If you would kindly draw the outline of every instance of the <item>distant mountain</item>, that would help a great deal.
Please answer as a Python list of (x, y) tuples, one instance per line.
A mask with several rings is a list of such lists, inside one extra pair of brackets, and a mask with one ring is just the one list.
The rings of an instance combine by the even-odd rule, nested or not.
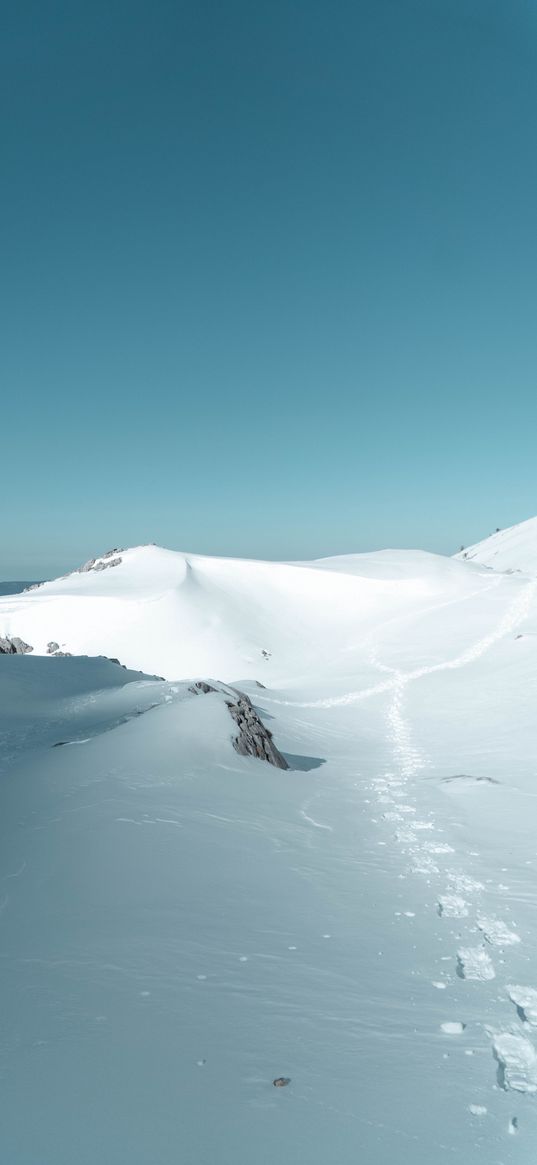
[(0, 581), (0, 596), (6, 596), (20, 593), (29, 586), (35, 585), (35, 580), (29, 581)]
[(454, 557), (483, 565), (502, 572), (518, 571), (532, 575), (537, 574), (537, 516), (506, 529), (498, 531), (489, 537), (467, 548)]

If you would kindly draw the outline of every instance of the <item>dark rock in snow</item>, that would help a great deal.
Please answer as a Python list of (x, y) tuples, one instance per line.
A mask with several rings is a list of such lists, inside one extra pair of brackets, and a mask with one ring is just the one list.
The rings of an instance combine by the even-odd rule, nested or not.
[(86, 573), (90, 571), (99, 572), (122, 563), (122, 559), (115, 549), (106, 552), (97, 558), (92, 558), (83, 564), (72, 573)]
[(0, 637), (0, 654), (25, 654), (33, 651), (33, 647), (24, 642), (20, 637)]
[(266, 761), (278, 768), (285, 770), (289, 768), (288, 763), (274, 744), (271, 732), (266, 727), (261, 720), (248, 697), (244, 693), (238, 692), (236, 702), (225, 701), (233, 719), (237, 725), (239, 732), (233, 743), (235, 749), (240, 755), (253, 756)]
[(221, 692), (225, 697), (226, 705), (238, 729), (238, 734), (233, 740), (233, 746), (240, 755), (255, 757), (284, 770), (289, 768), (288, 762), (274, 744), (272, 734), (263, 723), (247, 695), (240, 690), (224, 684), (213, 685), (205, 681), (198, 681), (188, 689), (194, 694)]
[(107, 561), (100, 561), (96, 562), (92, 569), (96, 572), (105, 570), (111, 567), (121, 564), (122, 560), (121, 556), (116, 556), (118, 557), (108, 559)]
[(202, 693), (205, 694), (218, 691), (215, 687), (204, 681), (198, 681), (188, 689), (194, 694), (198, 694)]
[(59, 644), (55, 641), (50, 641), (47, 645), (47, 654), (51, 654), (59, 651)]

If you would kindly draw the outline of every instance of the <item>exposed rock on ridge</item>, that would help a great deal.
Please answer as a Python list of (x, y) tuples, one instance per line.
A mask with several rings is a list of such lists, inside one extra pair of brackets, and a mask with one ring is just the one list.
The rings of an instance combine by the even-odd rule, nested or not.
[(33, 646), (29, 645), (19, 637), (0, 637), (0, 654), (25, 654), (33, 651)]
[[(121, 555), (122, 551), (117, 547), (107, 551), (103, 554), (84, 563), (73, 571), (69, 572), (60, 578), (65, 579), (77, 573), (86, 573), (91, 571), (98, 572), (120, 565), (123, 561)], [(24, 588), (25, 592), (34, 590), (44, 585), (43, 581), (30, 585)]]
[(121, 564), (122, 560), (119, 553), (118, 548), (113, 548), (97, 558), (92, 558), (71, 573), (85, 573), (91, 571), (101, 571)]
[(205, 681), (197, 681), (189, 690), (194, 694), (221, 692), (224, 696), (226, 705), (238, 730), (238, 735), (233, 738), (233, 746), (240, 755), (258, 758), (282, 770), (288, 770), (289, 764), (274, 744), (272, 734), (263, 723), (247, 695), (239, 690), (224, 684), (213, 685)]

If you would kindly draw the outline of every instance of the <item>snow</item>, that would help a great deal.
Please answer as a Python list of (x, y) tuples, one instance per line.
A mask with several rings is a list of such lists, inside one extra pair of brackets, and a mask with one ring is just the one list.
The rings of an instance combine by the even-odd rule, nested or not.
[(438, 913), (447, 917), (466, 917), (469, 912), (466, 902), (463, 898), (455, 894), (450, 894), (439, 895), (438, 902)]
[(508, 985), (506, 989), (510, 999), (515, 1005), (519, 1012), (521, 1019), (531, 1027), (537, 1027), (537, 989), (518, 985)]
[(268, 678), (274, 684), (304, 679), (316, 671), (320, 677), (352, 669), (353, 656), (376, 628), (401, 615), (411, 618), (418, 613), (487, 593), (491, 579), (451, 560), (418, 552), (385, 552), (355, 556), (309, 564), (274, 563), (185, 555), (150, 545), (123, 551), (120, 565), (99, 573), (72, 574), (22, 595), (0, 597), (0, 635), (19, 635), (43, 655), (52, 639), (73, 654), (103, 654), (118, 658), (127, 666), (169, 677), (203, 674)]
[(503, 530), (498, 531), (482, 541), (467, 548), (455, 557), (503, 572), (511, 572), (516, 571), (531, 575), (537, 575), (537, 516)]
[(513, 1090), (517, 1092), (533, 1094), (537, 1092), (537, 1052), (531, 1042), (519, 1033), (501, 1032), (493, 1036), (493, 1051), (499, 1065), (499, 1078), (501, 1086), (506, 1090)]
[[(20, 635), (35, 647), (32, 656), (0, 656), (0, 893), (5, 1009), (2, 1038), (2, 1142), (9, 1165), (125, 1165), (184, 1161), (236, 1165), (280, 1161), (428, 1165), (457, 1157), (467, 1165), (531, 1165), (537, 1137), (537, 1057), (534, 1033), (537, 994), (535, 722), (537, 579), (419, 552), (390, 551), (303, 564), (232, 561), (141, 547), (121, 552), (122, 564), (103, 572), (75, 575), (0, 601), (0, 634)], [(231, 745), (233, 726), (221, 693), (193, 697), (187, 689), (193, 676), (235, 683), (249, 694), (292, 766), (285, 772), (236, 754)], [(46, 645), (54, 638), (73, 658), (46, 657)], [(117, 656), (128, 670), (98, 655)]]
[(461, 978), (472, 980), (486, 981), (495, 978), (495, 973), (494, 966), (487, 952), (481, 947), (461, 947), (457, 953), (458, 968), (458, 972)]
[(506, 924), (501, 920), (493, 918), (485, 918), (478, 914), (476, 920), (479, 930), (481, 930), (487, 942), (494, 946), (504, 947), (513, 945), (520, 942), (520, 936), (515, 932), (510, 930)]

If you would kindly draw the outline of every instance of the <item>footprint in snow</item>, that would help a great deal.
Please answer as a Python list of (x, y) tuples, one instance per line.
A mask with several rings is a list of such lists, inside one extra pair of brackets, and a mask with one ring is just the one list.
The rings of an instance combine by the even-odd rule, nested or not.
[(448, 880), (456, 891), (461, 894), (466, 894), (479, 893), (485, 889), (483, 883), (456, 871), (448, 871), (447, 876)]
[(483, 947), (465, 947), (458, 950), (457, 955), (457, 974), (460, 978), (470, 980), (485, 981), (495, 979), (495, 971), (491, 959)]
[(487, 918), (478, 914), (477, 921), (477, 925), (479, 929), (483, 934), (485, 939), (490, 945), (501, 947), (515, 945), (521, 941), (520, 936), (509, 929), (504, 921), (493, 918)]
[(498, 1064), (498, 1083), (505, 1091), (512, 1090), (527, 1094), (537, 1094), (537, 1052), (533, 1044), (524, 1036), (510, 1031), (496, 1032), (488, 1030), (492, 1037), (492, 1048), (494, 1057)]
[(427, 875), (437, 874), (440, 872), (438, 867), (430, 857), (421, 857), (417, 856), (410, 868), (412, 873), (415, 873)]
[(537, 1027), (537, 992), (534, 988), (517, 985), (508, 985), (506, 990), (511, 1002), (515, 1005), (519, 1019), (525, 1024), (531, 1027)]
[(437, 903), (437, 912), (439, 916), (459, 918), (468, 916), (469, 911), (466, 901), (458, 895), (454, 894), (446, 894), (439, 897)]
[(454, 848), (447, 843), (425, 842), (422, 847), (428, 852), (434, 854), (446, 854), (455, 852)]

